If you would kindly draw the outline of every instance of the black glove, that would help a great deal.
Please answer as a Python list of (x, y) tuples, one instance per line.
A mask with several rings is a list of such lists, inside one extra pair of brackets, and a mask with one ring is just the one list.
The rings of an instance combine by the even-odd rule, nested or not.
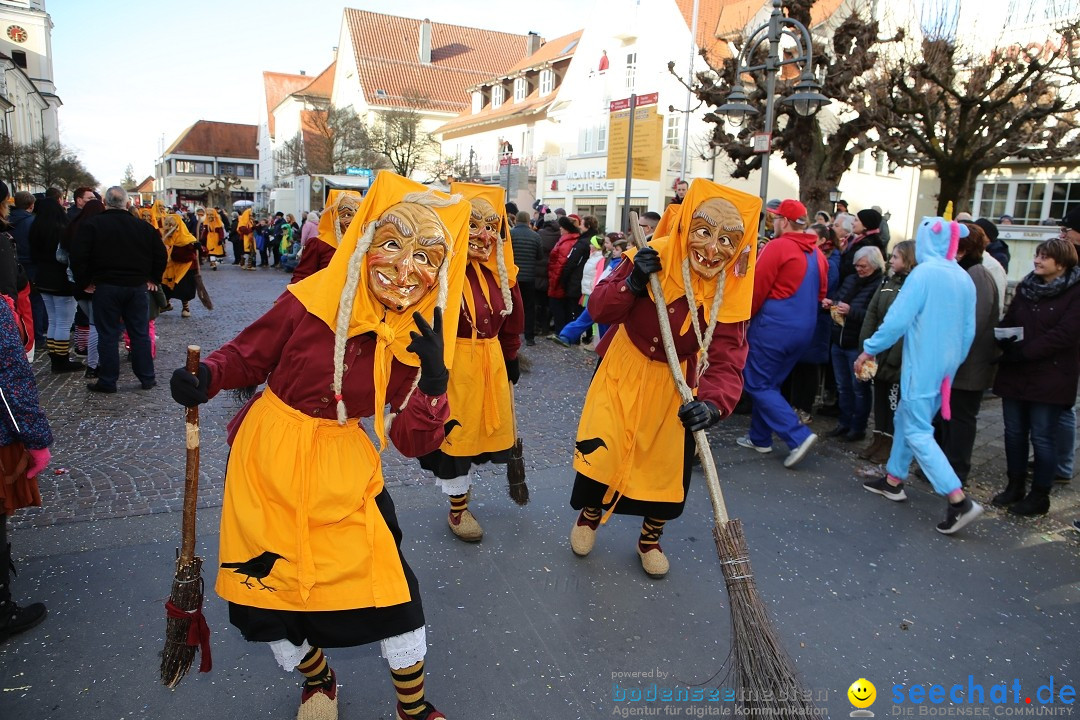
[(186, 407), (193, 407), (207, 402), (211, 375), (209, 367), (205, 363), (200, 363), (197, 375), (193, 375), (184, 368), (175, 369), (170, 380), (171, 395), (176, 402)]
[(442, 334), (442, 311), (437, 306), (434, 311), (432, 325), (428, 324), (419, 312), (413, 312), (413, 318), (419, 331), (410, 333), (412, 340), (406, 349), (416, 354), (420, 358), (421, 375), (418, 385), (419, 390), (428, 396), (437, 396), (446, 393), (448, 378), (448, 372), (444, 362), (444, 344)]
[(649, 283), (649, 276), (654, 273), (659, 272), (662, 268), (658, 251), (648, 246), (639, 250), (633, 260), (634, 267), (626, 282), (628, 289), (636, 295), (640, 297), (646, 294)]
[(520, 367), (519, 358), (505, 360), (505, 364), (508, 378), (511, 383), (516, 385), (520, 377)]
[(998, 341), (1003, 355), (999, 358), (999, 362), (1008, 363), (1022, 362), (1026, 359), (1023, 354), (1021, 342), (1015, 337), (1008, 337)]
[(721, 416), (719, 409), (714, 405), (707, 401), (695, 400), (680, 407), (678, 415), (684, 427), (693, 432), (707, 428), (719, 421)]

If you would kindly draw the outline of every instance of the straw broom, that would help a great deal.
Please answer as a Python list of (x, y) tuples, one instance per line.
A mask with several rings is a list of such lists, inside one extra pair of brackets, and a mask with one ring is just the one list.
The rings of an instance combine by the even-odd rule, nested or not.
[[(195, 556), (195, 525), (199, 468), (199, 410), (197, 405), (186, 409), (185, 420), (186, 454), (185, 489), (182, 526), (182, 543), (178, 556), (170, 597), (166, 604), (167, 619), (165, 644), (162, 654), (160, 672), (162, 683), (171, 688), (176, 686), (190, 669), (197, 646), (201, 649), (202, 656), (199, 672), (209, 672), (212, 666), (209, 642), (209, 630), (202, 612), (203, 592), (203, 581), (201, 576), (202, 558)], [(197, 346), (188, 346), (186, 370), (194, 375), (198, 373), (201, 349)]]
[[(765, 605), (757, 591), (741, 520), (729, 518), (708, 439), (704, 429), (693, 433), (713, 508), (714, 518), (713, 535), (720, 561), (731, 608), (732, 649), (728, 657), (734, 665), (728, 671), (736, 691), (736, 701), (746, 708), (766, 708), (770, 718), (790, 718), (804, 720), (812, 711), (811, 693), (803, 687), (779, 641)], [(694, 397), (684, 378), (674, 346), (669, 316), (660, 280), (654, 273), (650, 278), (650, 287), (654, 297), (666, 358), (683, 405), (693, 401)], [(637, 213), (630, 212), (630, 223), (634, 243), (639, 249), (645, 247), (645, 238), (638, 225)], [(717, 292), (722, 292), (725, 274), (721, 274)]]
[(513, 384), (511, 383), (510, 388), (511, 412), (515, 442), (509, 453), (507, 468), (508, 491), (511, 498), (516, 504), (524, 506), (529, 502), (529, 493), (526, 481), (523, 454), (523, 443), (521, 437), (517, 434), (516, 419), (516, 409)]

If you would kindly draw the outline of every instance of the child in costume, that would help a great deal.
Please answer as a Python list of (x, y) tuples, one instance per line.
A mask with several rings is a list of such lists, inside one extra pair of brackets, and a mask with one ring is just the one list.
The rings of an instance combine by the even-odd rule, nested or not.
[(944, 453), (935, 441), (932, 421), (939, 409), (946, 420), (950, 419), (949, 398), (951, 381), (967, 354), (975, 334), (975, 285), (955, 259), (959, 238), (968, 232), (966, 227), (939, 217), (923, 217), (916, 231), (916, 265), (912, 270), (877, 331), (863, 343), (863, 351), (855, 361), (855, 372), (859, 373), (865, 363), (903, 338), (903, 361), (901, 369), (901, 398), (895, 411), (893, 444), (886, 467), (887, 476), (864, 482), (865, 489), (894, 501), (906, 500), (903, 484), (914, 456), (937, 492), (948, 499), (945, 519), (935, 527), (943, 534), (953, 534), (980, 516), (983, 508), (966, 496)]
[[(398, 693), (398, 720), (444, 718), (425, 699), (423, 689), (425, 642), (424, 617), (416, 579), (403, 557), (393, 501), (384, 486), (379, 453), (359, 422), (370, 416), (381, 447), (388, 436), (406, 457), (429, 453), (442, 442), (449, 413), (446, 392), (452, 348), (443, 348), (440, 304), (460, 295), (463, 282), (468, 203), (384, 171), (378, 175), (328, 268), (290, 286), (269, 311), (223, 347), (208, 356), (196, 376), (177, 369), (172, 380), (173, 398), (190, 407), (224, 390), (266, 383), (268, 387), (243, 408), (229, 426), (231, 447), (221, 525), (220, 560), (216, 591), (230, 603), (230, 619), (249, 641), (266, 642), (283, 668), (299, 670), (305, 677), (298, 720), (337, 718), (337, 683), (321, 648), (354, 646), (379, 641)], [(456, 335), (457, 313), (447, 314), (446, 335)]]
[(249, 207), (243, 211), (237, 221), (237, 233), (242, 237), (243, 249), (243, 261), (242, 268), (246, 270), (255, 270), (256, 239), (254, 234), (255, 228), (255, 224), (252, 218), (252, 209)]
[(506, 464), (515, 439), (510, 383), (516, 384), (519, 378), (518, 352), (524, 327), (524, 315), (505, 213), (504, 191), (501, 187), (452, 182), (450, 192), (461, 193), (471, 204), (469, 223), (468, 264), (454, 346), (454, 367), (448, 392), (451, 414), (445, 439), (438, 449), (420, 458), (421, 467), (435, 474), (438, 484), (450, 500), (449, 527), (455, 536), (467, 542), (478, 542), (483, 536), (482, 528), (468, 507), (468, 492), (472, 482), (470, 471), (473, 466), (489, 462)]
[[(655, 232), (649, 247), (637, 251), (598, 284), (589, 300), (589, 312), (598, 323), (613, 324), (596, 350), (603, 357), (588, 391), (577, 433), (573, 463), (576, 473), (570, 506), (581, 511), (569, 537), (573, 553), (583, 557), (592, 550), (598, 526), (614, 513), (644, 516), (637, 548), (644, 572), (653, 577), (664, 577), (670, 566), (658, 543), (665, 523), (681, 515), (691, 474), (692, 431), (708, 427), (731, 413), (742, 391), (742, 371), (747, 357), (746, 328), (753, 296), (753, 269), (760, 199), (701, 179), (694, 179), (682, 203), (669, 206)], [(665, 357), (655, 305), (649, 290), (649, 275), (659, 272), (678, 358), (690, 387), (696, 389), (697, 400), (682, 406)]]
[(305, 244), (298, 263), (292, 275), (292, 282), (297, 282), (328, 266), (356, 212), (362, 197), (358, 192), (346, 190), (330, 190), (326, 205), (319, 218), (318, 235), (312, 238)]

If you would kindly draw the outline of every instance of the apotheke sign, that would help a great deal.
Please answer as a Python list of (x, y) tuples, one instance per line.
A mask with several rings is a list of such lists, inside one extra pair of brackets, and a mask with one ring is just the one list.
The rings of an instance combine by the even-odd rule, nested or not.
[(567, 192), (582, 191), (615, 191), (615, 181), (606, 179), (606, 172), (603, 170), (588, 170), (586, 171), (570, 171), (566, 173), (567, 182), (565, 188)]

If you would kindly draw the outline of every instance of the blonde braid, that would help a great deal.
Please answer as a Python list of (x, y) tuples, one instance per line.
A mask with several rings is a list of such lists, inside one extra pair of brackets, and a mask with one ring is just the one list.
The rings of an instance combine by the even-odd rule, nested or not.
[(345, 349), (353, 306), (360, 279), (360, 270), (363, 258), (369, 248), (374, 237), (376, 223), (370, 222), (349, 259), (346, 279), (339, 302), (335, 336), (333, 363), (334, 365), (333, 390), (336, 401), (337, 418), (339, 425), (345, 425), (347, 421), (347, 413), (342, 394)]
[(681, 269), (687, 299), (690, 310), (690, 316), (696, 338), (700, 348), (704, 342), (696, 310), (696, 299), (693, 292), (692, 278), (690, 272), (689, 258), (684, 258)]
[(508, 274), (503, 247), (503, 241), (500, 239), (496, 246), (496, 255), (498, 274), (501, 292), (505, 308), (499, 314), (503, 316), (511, 315), (513, 308), (512, 299)]

